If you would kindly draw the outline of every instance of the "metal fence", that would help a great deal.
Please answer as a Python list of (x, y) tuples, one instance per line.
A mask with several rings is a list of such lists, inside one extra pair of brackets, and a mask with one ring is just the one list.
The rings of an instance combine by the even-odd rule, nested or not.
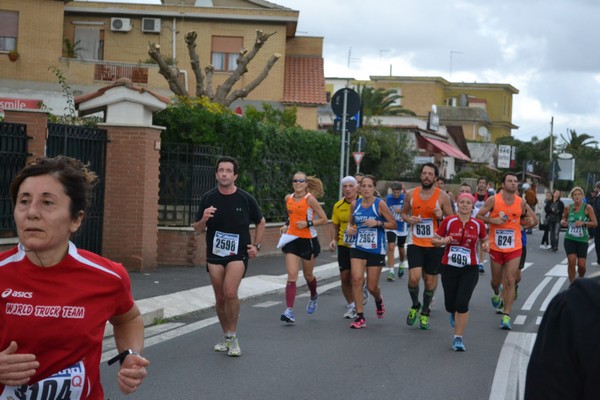
[(102, 253), (103, 228), (105, 186), (105, 170), (108, 138), (107, 140), (107, 130), (80, 126), (66, 125), (50, 123), (48, 127), (48, 135), (46, 155), (52, 157), (59, 155), (63, 155), (75, 158), (89, 164), (89, 168), (98, 176), (98, 184), (93, 188), (91, 205), (86, 212), (84, 223), (73, 240), (78, 247), (100, 254)]
[(4, 232), (9, 236), (13, 236), (16, 234), (9, 189), (14, 176), (25, 166), (28, 156), (27, 143), (28, 139), (27, 132), (27, 126), (23, 124), (0, 122), (0, 235)]
[(222, 154), (222, 147), (176, 143), (166, 143), (161, 143), (159, 185), (159, 226), (191, 226), (202, 195), (207, 191), (215, 187), (216, 183), (215, 176), (215, 162)]

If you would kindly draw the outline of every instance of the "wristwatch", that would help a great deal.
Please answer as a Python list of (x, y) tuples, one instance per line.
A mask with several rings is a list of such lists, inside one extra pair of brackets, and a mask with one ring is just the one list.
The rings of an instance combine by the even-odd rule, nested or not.
[(261, 251), (261, 243), (254, 244), (255, 248), (256, 246), (257, 251)]

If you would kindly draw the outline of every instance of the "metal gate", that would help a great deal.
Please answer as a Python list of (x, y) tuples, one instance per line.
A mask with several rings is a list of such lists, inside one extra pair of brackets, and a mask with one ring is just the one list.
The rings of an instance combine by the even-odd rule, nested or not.
[(10, 184), (15, 176), (25, 165), (28, 157), (27, 144), (28, 140), (27, 133), (27, 126), (23, 124), (0, 122), (0, 237), (5, 236), (9, 237), (16, 235), (15, 225), (13, 215), (10, 194)]
[(49, 123), (46, 156), (51, 157), (62, 155), (78, 159), (89, 165), (89, 169), (96, 173), (99, 179), (93, 191), (91, 204), (86, 213), (83, 225), (73, 239), (77, 247), (91, 251), (98, 254), (102, 253), (103, 226), (105, 183), (106, 158), (107, 148), (107, 131), (103, 129)]

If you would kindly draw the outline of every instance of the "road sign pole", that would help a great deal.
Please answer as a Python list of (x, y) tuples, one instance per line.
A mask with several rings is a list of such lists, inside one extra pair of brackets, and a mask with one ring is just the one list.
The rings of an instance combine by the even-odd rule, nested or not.
[(346, 130), (346, 126), (347, 104), (347, 98), (348, 94), (347, 90), (344, 90), (343, 99), (342, 125), (341, 138), (340, 166), (339, 192), (338, 198), (342, 198), (342, 180), (344, 176), (344, 164), (345, 152)]

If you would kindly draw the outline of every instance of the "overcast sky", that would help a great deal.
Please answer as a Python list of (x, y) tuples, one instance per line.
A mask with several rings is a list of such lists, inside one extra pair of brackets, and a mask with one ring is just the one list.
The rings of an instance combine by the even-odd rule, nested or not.
[[(367, 80), (370, 75), (389, 75), (408, 76), (438, 76), (453, 82), (507, 83), (521, 91), (514, 96), (513, 123), (519, 127), (512, 135), (521, 140), (547, 137), (550, 132), (550, 120), (554, 116), (554, 135), (566, 135), (567, 129), (575, 129), (578, 134), (587, 133), (600, 140), (600, 54), (598, 42), (600, 38), (600, 0), (512, 0), (492, 1), (470, 0), (271, 0), (271, 2), (300, 11), (298, 35), (324, 36), (325, 73), (327, 77), (350, 77)], [(153, 4), (157, 0), (139, 0)]]
[(378, 0), (374, 1), (344, 0), (278, 0), (274, 3), (300, 10), (298, 29), (304, 35), (324, 37), (325, 76), (346, 76), (365, 79), (370, 75), (389, 75), (391, 66), (393, 76), (439, 76), (453, 82), (507, 83), (515, 87), (521, 92), (514, 96), (513, 123), (520, 127), (512, 133), (517, 139), (528, 140), (533, 136), (546, 137), (550, 134), (550, 120), (554, 115), (554, 134), (566, 135), (567, 129), (575, 129), (578, 134), (587, 133), (600, 140), (600, 54), (598, 42), (600, 38), (600, 0), (512, 0), (492, 1), (470, 0)]

